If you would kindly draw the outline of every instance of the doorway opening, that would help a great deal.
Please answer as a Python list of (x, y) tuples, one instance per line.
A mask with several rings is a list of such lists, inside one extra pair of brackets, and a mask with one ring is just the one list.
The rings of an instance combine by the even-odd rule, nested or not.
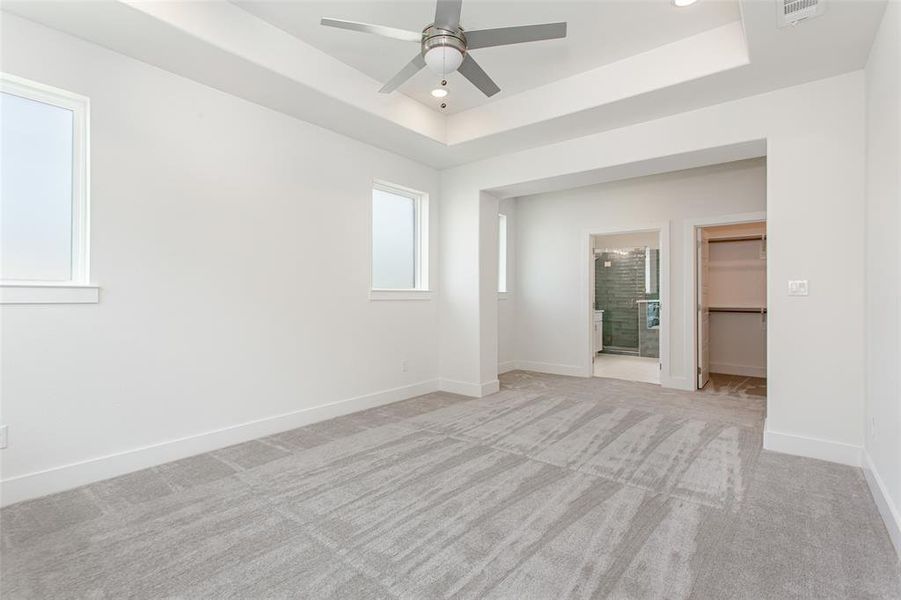
[(592, 376), (660, 384), (661, 279), (660, 231), (644, 231), (631, 233), (591, 235), (593, 285), (591, 290), (593, 311), (592, 328)]
[(696, 276), (697, 324), (696, 337), (697, 389), (729, 390), (752, 396), (766, 397), (767, 333), (767, 236), (765, 219), (732, 224), (698, 226), (695, 231), (696, 247)]

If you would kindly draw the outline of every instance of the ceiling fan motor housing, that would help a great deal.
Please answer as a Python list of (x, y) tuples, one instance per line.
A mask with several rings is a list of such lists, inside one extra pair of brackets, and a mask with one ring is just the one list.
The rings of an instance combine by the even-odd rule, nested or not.
[(440, 75), (446, 75), (457, 70), (461, 64), (466, 51), (466, 39), (462, 27), (450, 28), (444, 28), (434, 25), (430, 25), (423, 30), (421, 48), (422, 55), (429, 69)]

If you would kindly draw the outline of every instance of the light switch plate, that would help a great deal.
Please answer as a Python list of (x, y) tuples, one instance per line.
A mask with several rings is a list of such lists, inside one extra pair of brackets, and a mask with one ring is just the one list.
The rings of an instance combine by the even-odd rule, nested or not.
[(808, 296), (808, 280), (788, 280), (788, 294), (791, 296)]
[(3, 424), (0, 428), (0, 449), (5, 449), (8, 444), (8, 426)]

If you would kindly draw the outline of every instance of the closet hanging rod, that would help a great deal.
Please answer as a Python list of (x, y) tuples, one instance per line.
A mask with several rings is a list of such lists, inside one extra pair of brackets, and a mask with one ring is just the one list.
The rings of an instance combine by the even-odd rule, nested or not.
[(713, 312), (745, 313), (759, 314), (768, 312), (766, 307), (708, 307), (708, 311)]
[(746, 236), (737, 236), (717, 238), (708, 239), (709, 243), (737, 242), (740, 241), (761, 241), (765, 239), (767, 235), (763, 234), (764, 235)]

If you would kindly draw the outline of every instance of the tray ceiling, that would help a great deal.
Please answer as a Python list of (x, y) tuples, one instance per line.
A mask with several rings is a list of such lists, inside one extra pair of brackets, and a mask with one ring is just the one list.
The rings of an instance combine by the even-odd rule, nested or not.
[[(444, 112), (451, 114), (491, 102), (667, 44), (741, 19), (737, 0), (707, 0), (685, 8), (675, 8), (670, 0), (576, 1), (535, 2), (531, 1), (463, 0), (462, 25), (466, 30), (563, 21), (568, 22), (568, 35), (566, 39), (476, 50), (472, 54), (501, 88), (501, 92), (489, 100), (458, 74), (454, 72), (448, 79), (449, 94)], [(288, 2), (281, 0), (233, 0), (238, 6), (380, 82), (388, 80), (418, 52), (417, 44), (320, 26), (319, 21), (322, 16), (386, 25), (419, 32), (434, 19), (435, 0), (310, 1)], [(436, 110), (442, 102), (429, 95), (441, 78), (424, 69), (400, 88), (400, 92)]]

